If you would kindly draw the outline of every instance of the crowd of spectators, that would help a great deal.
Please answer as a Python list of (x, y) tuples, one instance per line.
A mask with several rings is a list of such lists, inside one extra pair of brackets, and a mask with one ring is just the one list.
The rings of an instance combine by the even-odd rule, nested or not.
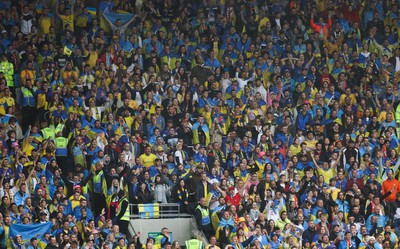
[[(281, 1), (247, 0), (0, 0), (0, 176), (0, 241), (0, 248), (143, 248), (180, 248), (178, 244), (162, 238), (127, 238), (128, 204), (178, 203), (183, 211), (192, 214), (209, 241), (206, 249), (229, 248), (332, 248), (344, 249), (367, 248), (399, 248), (400, 204), (399, 162), (400, 104), (399, 1), (379, 0), (285, 0)], [(9, 237), (11, 224), (34, 224), (52, 221), (54, 226), (43, 236), (26, 241), (21, 236)]]

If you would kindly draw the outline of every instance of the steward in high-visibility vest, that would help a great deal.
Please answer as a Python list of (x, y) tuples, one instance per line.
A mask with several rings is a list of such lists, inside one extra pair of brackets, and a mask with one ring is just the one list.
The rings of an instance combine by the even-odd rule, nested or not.
[(36, 112), (37, 114), (36, 103), (36, 90), (34, 86), (33, 88), (32, 82), (31, 80), (27, 80), (25, 86), (21, 87), (22, 99), (22, 129), (23, 131), (27, 130), (27, 129), (29, 125), (33, 126), (37, 117)]
[(105, 196), (107, 193), (107, 186), (105, 176), (103, 170), (103, 163), (99, 160), (95, 165), (95, 170), (94, 175), (92, 180), (93, 194), (93, 210), (96, 217), (103, 211), (101, 210), (106, 208), (106, 200)]
[(7, 56), (6, 53), (3, 53), (0, 64), (0, 72), (3, 72), (5, 76), (8, 88), (9, 87), (14, 87), (14, 78), (13, 80), (14, 74), (14, 65), (10, 62), (7, 60)]
[(118, 194), (119, 200), (119, 202), (116, 215), (117, 215), (117, 223), (120, 229), (120, 232), (126, 234), (128, 233), (128, 228), (130, 217), (130, 213), (129, 202), (125, 196), (125, 192), (124, 190), (120, 190)]
[(63, 137), (62, 135), (62, 131), (60, 131), (56, 133), (56, 137), (54, 141), (55, 142), (56, 150), (55, 152), (56, 158), (57, 163), (59, 166), (63, 171), (67, 169), (68, 151), (68, 138)]
[(213, 227), (211, 221), (210, 213), (208, 208), (206, 205), (206, 200), (205, 198), (201, 198), (198, 205), (195, 210), (195, 215), (196, 221), (199, 229), (200, 231), (201, 229), (206, 236), (208, 240), (211, 235), (214, 235), (214, 232)]
[(22, 105), (22, 107), (32, 107), (36, 108), (36, 100), (33, 92), (31, 91), (34, 89), (27, 87), (22, 87), (21, 90), (23, 98)]
[(43, 139), (45, 140), (49, 138), (51, 138), (53, 141), (55, 138), (55, 132), (53, 128), (51, 127), (46, 127), (41, 130), (41, 131)]
[(400, 104), (398, 104), (396, 110), (395, 114), (395, 118), (397, 125), (396, 129), (397, 137), (399, 137), (400, 135)]
[(164, 248), (166, 243), (169, 243), (169, 233), (168, 228), (162, 228), (161, 232), (162, 233), (155, 238), (155, 243), (156, 245), (160, 245), (162, 249), (163, 248)]
[(56, 120), (60, 119), (56, 117), (55, 119), (54, 117), (54, 124), (55, 122), (54, 127), (54, 131), (56, 135), (58, 132), (63, 132), (65, 125), (62, 123), (58, 123), (56, 126)]
[(61, 136), (61, 132), (60, 132), (56, 135), (59, 135), (55, 138), (56, 152), (56, 157), (67, 157), (68, 155), (68, 151), (67, 147), (68, 143), (68, 138), (63, 137)]
[(189, 249), (202, 249), (203, 247), (203, 242), (197, 239), (193, 239), (185, 241), (186, 248)]

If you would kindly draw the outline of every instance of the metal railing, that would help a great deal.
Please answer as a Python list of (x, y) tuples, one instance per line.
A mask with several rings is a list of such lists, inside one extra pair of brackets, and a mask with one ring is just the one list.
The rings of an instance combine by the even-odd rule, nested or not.
[(130, 219), (148, 219), (169, 218), (189, 218), (193, 217), (190, 214), (181, 212), (180, 204), (176, 203), (151, 203), (147, 204), (130, 204)]

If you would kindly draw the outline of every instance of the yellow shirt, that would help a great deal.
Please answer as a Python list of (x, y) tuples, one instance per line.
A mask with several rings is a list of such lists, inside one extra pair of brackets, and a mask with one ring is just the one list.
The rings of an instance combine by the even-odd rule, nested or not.
[(265, 28), (267, 23), (270, 22), (269, 18), (267, 17), (265, 17), (261, 19), (259, 23), (258, 30), (260, 32), (262, 32), (264, 28)]
[[(346, 94), (342, 94), (340, 98), (339, 103), (342, 106), (346, 105), (345, 104), (345, 99), (347, 96)], [(347, 97), (350, 97), (351, 101), (352, 104), (356, 104), (357, 102), (356, 98), (354, 94), (351, 94)]]
[(85, 198), (82, 194), (79, 198), (79, 200), (75, 200), (74, 197), (75, 196), (71, 196), (69, 200), (70, 200), (71, 204), (72, 210), (74, 210), (74, 208), (80, 204), (80, 200), (85, 199)]
[(10, 227), (6, 225), (4, 225), (4, 236), (6, 240), (6, 248), (13, 248), (12, 246), (11, 239), (9, 239), (10, 235), (9, 237), (9, 232), (10, 228), (9, 230)]
[[(382, 111), (378, 117), (378, 122), (383, 122), (381, 121), (386, 120), (386, 116), (388, 112), (386, 111)], [(393, 116), (394, 118), (394, 115)]]
[(66, 81), (70, 79), (72, 77), (78, 78), (79, 76), (79, 72), (73, 70), (69, 71), (65, 70), (62, 74), (62, 77), (64, 81)]
[(7, 105), (8, 106), (15, 106), (15, 101), (13, 97), (3, 97), (6, 99)]
[(27, 156), (30, 156), (32, 154), (32, 150), (36, 148), (31, 144), (27, 138), (24, 138), (22, 145), (22, 151), (26, 153)]
[(88, 58), (87, 63), (91, 68), (94, 68), (96, 64), (98, 57), (97, 51), (92, 51), (87, 53)]
[(292, 144), (289, 149), (292, 153), (292, 155), (298, 155), (296, 154), (300, 153), (301, 149), (301, 146), (295, 147), (294, 144)]
[(213, 125), (211, 117), (212, 113), (210, 112), (205, 111), (201, 114), (203, 114), (204, 118), (207, 122), (208, 123), (210, 128), (212, 128), (212, 123)]
[(80, 15), (79, 14), (76, 18), (76, 26), (82, 28), (87, 28), (88, 16)]
[[(212, 246), (210, 245), (208, 245), (204, 248), (207, 249), (208, 249)], [(216, 246), (212, 247), (215, 249), (220, 249), (220, 247)]]
[(44, 108), (46, 110), (47, 110), (47, 106), (48, 104), (46, 100), (46, 95), (43, 93), (41, 93), (37, 95), (37, 109)]
[(26, 80), (29, 79), (31, 79), (32, 82), (35, 82), (36, 78), (36, 76), (35, 71), (26, 69), (24, 71), (23, 69), (20, 75), (21, 81), (21, 82), (23, 86), (26, 84)]
[(135, 110), (139, 109), (138, 108), (138, 104), (135, 100), (131, 99), (129, 102), (129, 107)]
[(235, 177), (239, 177), (243, 182), (247, 182), (248, 178), (250, 174), (247, 172), (246, 175), (242, 175), (240, 170), (238, 169), (234, 171), (234, 175)]
[(307, 148), (314, 149), (315, 149), (315, 148), (317, 141), (318, 140), (305, 140), (304, 142), (307, 146)]
[(258, 165), (259, 170), (257, 172), (258, 179), (262, 179), (263, 177), (264, 169), (266, 164), (264, 163), (259, 163), (257, 160), (256, 163), (257, 167)]
[(79, 107), (70, 106), (68, 109), (67, 113), (70, 113), (71, 112), (80, 116), (83, 116), (84, 114), (83, 110)]
[(5, 97), (1, 97), (0, 100), (0, 115), (4, 116), (6, 113), (5, 108), (6, 110), (5, 106), (7, 106), (4, 104), (7, 104), (6, 98)]
[(52, 25), (52, 20), (54, 20), (50, 17), (44, 17), (40, 19), (40, 26), (42, 34), (48, 34), (50, 30), (50, 28)]
[(317, 170), (318, 176), (321, 175), (324, 177), (324, 182), (327, 184), (329, 184), (330, 179), (334, 177), (335, 175), (335, 171), (331, 168), (330, 168), (327, 170), (321, 169), (323, 168), (318, 168)]
[(70, 28), (73, 32), (74, 30), (74, 15), (72, 15), (72, 14), (68, 16), (64, 15), (59, 15), (59, 16), (62, 21), (63, 25), (62, 29), (63, 27), (63, 31), (64, 29), (67, 23), (68, 24), (70, 25)]
[(151, 154), (147, 156), (146, 154), (142, 154), (139, 158), (140, 158), (143, 164), (147, 169), (154, 164), (155, 159), (157, 159), (157, 156), (156, 155), (151, 153)]
[(336, 200), (338, 196), (339, 191), (340, 193), (340, 189), (336, 188), (332, 189), (333, 188), (330, 188), (326, 191), (331, 194), (333, 201), (337, 201)]

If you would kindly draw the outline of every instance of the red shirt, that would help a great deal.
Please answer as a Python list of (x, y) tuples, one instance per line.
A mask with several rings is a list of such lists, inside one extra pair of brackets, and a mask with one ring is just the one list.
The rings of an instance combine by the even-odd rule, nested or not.
[(232, 196), (228, 194), (225, 198), (227, 205), (233, 205), (237, 207), (239, 206), (241, 197), (240, 196), (238, 193)]

